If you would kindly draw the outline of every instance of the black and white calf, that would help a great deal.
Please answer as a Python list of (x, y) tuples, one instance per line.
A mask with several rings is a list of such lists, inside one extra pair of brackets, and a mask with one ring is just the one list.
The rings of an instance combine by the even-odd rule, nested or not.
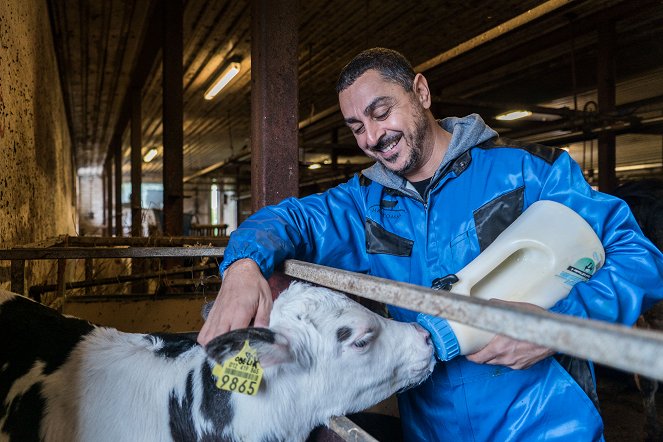
[[(216, 338), (204, 349), (196, 344), (194, 336), (155, 334), (132, 334), (92, 325), (82, 320), (63, 316), (52, 310), (20, 296), (0, 291), (0, 440), (24, 441), (199, 441), (203, 440), (242, 441), (293, 441), (305, 439), (313, 428), (328, 421), (331, 417), (365, 409), (398, 391), (423, 381), (432, 371), (434, 360), (427, 332), (417, 326), (388, 320), (373, 313), (339, 293), (301, 283), (293, 283), (275, 302), (268, 329), (237, 330)], [(248, 337), (265, 371), (258, 393), (252, 396), (217, 389), (212, 371), (214, 364), (236, 355)]]

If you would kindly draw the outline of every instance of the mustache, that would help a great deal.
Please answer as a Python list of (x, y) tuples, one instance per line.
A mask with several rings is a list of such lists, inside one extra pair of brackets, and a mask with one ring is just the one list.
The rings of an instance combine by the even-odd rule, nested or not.
[(377, 143), (373, 146), (370, 147), (371, 150), (376, 151), (383, 151), (386, 147), (401, 138), (401, 134), (395, 134), (393, 135), (388, 135), (390, 136), (385, 135), (379, 139)]

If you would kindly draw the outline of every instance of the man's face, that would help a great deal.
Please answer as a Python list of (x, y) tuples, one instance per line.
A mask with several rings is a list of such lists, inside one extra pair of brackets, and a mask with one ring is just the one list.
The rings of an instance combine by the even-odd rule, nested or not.
[(352, 130), (359, 146), (366, 155), (382, 163), (385, 167), (406, 178), (419, 168), (425, 153), (425, 141), (429, 122), (426, 117), (425, 110), (411, 91), (406, 91), (398, 84), (384, 80), (376, 70), (368, 70), (357, 79), (354, 83), (339, 94), (339, 104), (347, 126)]

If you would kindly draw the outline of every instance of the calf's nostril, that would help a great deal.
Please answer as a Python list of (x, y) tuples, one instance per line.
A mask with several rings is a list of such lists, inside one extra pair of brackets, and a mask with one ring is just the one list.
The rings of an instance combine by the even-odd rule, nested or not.
[(427, 344), (431, 342), (431, 340), (430, 333), (425, 329), (418, 324), (414, 323), (413, 324), (413, 325), (419, 334), (423, 336)]

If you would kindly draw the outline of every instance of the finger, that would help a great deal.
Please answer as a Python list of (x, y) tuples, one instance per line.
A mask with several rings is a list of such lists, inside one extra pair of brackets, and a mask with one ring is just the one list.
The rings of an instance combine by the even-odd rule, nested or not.
[(267, 328), (269, 325), (269, 319), (271, 311), (272, 303), (268, 300), (261, 300), (258, 307), (254, 321), (254, 327), (263, 327)]
[(248, 328), (250, 324), (251, 318), (246, 316), (247, 315), (237, 312), (236, 313), (229, 325), (228, 330), (229, 331), (245, 328)]
[(487, 363), (493, 359), (495, 355), (491, 352), (486, 350), (485, 346), (484, 348), (473, 354), (467, 355), (466, 357), (469, 361), (480, 364)]

